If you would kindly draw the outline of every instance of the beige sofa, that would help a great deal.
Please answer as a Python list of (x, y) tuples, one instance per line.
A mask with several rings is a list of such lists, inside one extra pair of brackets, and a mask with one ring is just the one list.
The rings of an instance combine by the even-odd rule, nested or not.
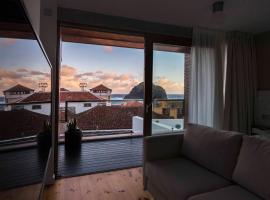
[(263, 199), (270, 200), (270, 141), (253, 137), (245, 136), (239, 133), (222, 131), (199, 125), (190, 124), (184, 133), (172, 134), (148, 137), (144, 139), (145, 150), (144, 154), (145, 162), (144, 170), (145, 188), (153, 195), (156, 200), (256, 200)]

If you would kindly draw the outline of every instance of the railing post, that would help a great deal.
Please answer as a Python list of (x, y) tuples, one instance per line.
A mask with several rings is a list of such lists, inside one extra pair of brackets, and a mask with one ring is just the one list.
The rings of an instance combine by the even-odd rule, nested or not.
[(65, 122), (69, 121), (68, 120), (68, 113), (67, 115), (68, 109), (68, 101), (65, 101)]

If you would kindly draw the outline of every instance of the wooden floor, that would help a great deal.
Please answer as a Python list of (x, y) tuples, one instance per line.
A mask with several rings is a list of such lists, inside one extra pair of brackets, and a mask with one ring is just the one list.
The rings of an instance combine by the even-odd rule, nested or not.
[(44, 196), (44, 200), (86, 200), (90, 199), (97, 200), (152, 200), (151, 195), (147, 192), (143, 191), (142, 176), (142, 168), (134, 168), (130, 169), (116, 171), (96, 174), (67, 178), (57, 180), (55, 184), (45, 189)]

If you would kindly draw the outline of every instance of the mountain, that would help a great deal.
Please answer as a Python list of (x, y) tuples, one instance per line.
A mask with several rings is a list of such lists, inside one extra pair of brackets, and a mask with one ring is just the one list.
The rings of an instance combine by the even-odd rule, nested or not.
[[(126, 99), (143, 99), (144, 97), (144, 82), (142, 82), (140, 83), (132, 88), (132, 90), (123, 98)], [(165, 89), (160, 86), (156, 85), (153, 84), (153, 99), (167, 99), (167, 95)]]

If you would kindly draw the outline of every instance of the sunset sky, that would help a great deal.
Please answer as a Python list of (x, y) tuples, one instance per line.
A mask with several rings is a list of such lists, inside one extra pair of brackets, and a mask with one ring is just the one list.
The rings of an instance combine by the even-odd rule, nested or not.
[[(87, 88), (91, 88), (101, 83), (112, 89), (114, 93), (128, 93), (132, 87), (143, 81), (144, 67), (144, 51), (140, 49), (123, 48), (106, 46), (62, 42), (62, 61), (60, 86), (72, 90), (79, 90), (79, 82), (87, 82)], [(38, 90), (38, 82), (50, 82), (50, 69), (43, 56), (36, 41), (28, 40), (0, 38), (0, 90), (2, 91), (18, 83)], [(155, 83), (161, 86), (166, 90), (168, 94), (179, 94), (183, 93), (184, 81), (184, 54), (154, 51), (154, 71), (153, 78)]]

